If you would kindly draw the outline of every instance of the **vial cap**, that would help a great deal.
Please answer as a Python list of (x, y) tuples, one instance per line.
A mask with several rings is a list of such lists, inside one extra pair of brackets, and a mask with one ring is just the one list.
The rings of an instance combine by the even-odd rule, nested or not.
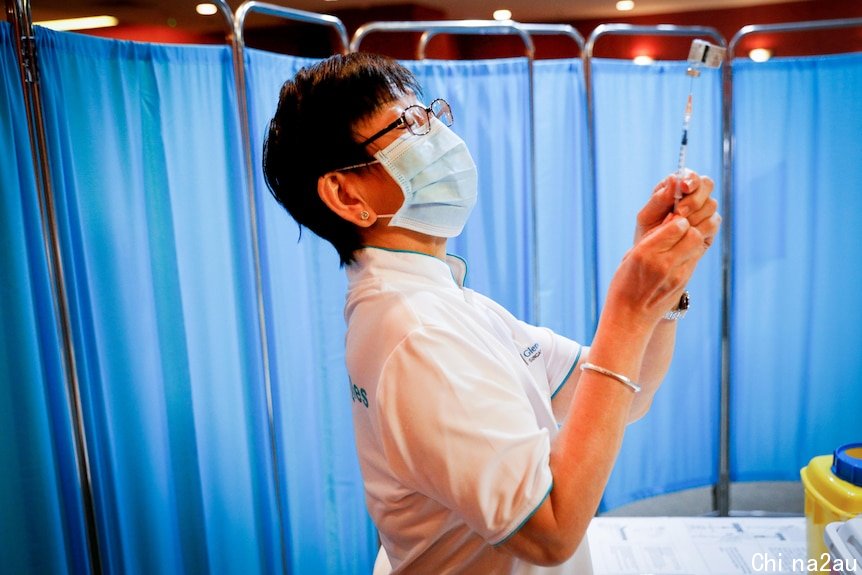
[(862, 487), (862, 443), (853, 443), (844, 445), (836, 449), (833, 454), (833, 460), (832, 471), (837, 477), (858, 487)]

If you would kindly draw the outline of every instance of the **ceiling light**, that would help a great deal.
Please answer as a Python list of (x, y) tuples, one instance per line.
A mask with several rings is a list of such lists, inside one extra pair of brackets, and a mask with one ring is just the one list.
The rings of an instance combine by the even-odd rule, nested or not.
[(206, 16), (213, 15), (217, 13), (218, 9), (215, 4), (209, 3), (201, 3), (196, 5), (195, 9), (198, 14)]
[(504, 9), (494, 10), (493, 16), (494, 20), (501, 21), (511, 20), (512, 14), (511, 10)]
[(117, 18), (105, 15), (98, 16), (75, 18), (40, 21), (35, 22), (33, 24), (59, 31), (82, 30), (117, 26), (118, 22)]
[(630, 0), (621, 0), (616, 3), (616, 9), (619, 11), (630, 11), (634, 9), (635, 5), (634, 1)]
[(771, 50), (764, 48), (755, 48), (750, 51), (749, 54), (750, 59), (756, 62), (766, 62), (771, 58), (772, 54)]
[(650, 56), (646, 55), (637, 55), (632, 61), (637, 65), (649, 65), (654, 63), (654, 59)]

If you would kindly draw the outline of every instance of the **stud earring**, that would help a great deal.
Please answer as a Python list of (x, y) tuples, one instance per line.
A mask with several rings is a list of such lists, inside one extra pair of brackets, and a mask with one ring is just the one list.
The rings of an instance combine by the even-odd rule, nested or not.
[(364, 210), (360, 212), (360, 217), (363, 221), (367, 221), (369, 218), (369, 212)]

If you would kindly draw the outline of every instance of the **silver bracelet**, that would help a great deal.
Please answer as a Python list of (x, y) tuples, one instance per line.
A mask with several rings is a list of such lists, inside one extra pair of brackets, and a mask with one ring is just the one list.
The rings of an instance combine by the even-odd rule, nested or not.
[(585, 362), (581, 366), (581, 371), (589, 370), (606, 376), (616, 380), (628, 387), (636, 393), (641, 392), (641, 386), (636, 383), (629, 378), (625, 376), (604, 368), (597, 365)]

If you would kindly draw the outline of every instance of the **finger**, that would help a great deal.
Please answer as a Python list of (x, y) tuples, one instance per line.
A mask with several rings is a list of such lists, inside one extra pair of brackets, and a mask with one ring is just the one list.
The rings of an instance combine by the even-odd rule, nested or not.
[(645, 249), (652, 249), (662, 252), (670, 251), (684, 238), (691, 226), (690, 222), (685, 218), (674, 216), (669, 220), (650, 231), (641, 241)]
[(699, 209), (686, 217), (692, 225), (696, 227), (706, 220), (710, 218), (713, 214), (717, 212), (717, 207), (718, 203), (715, 198), (709, 197)]
[(687, 180), (683, 190), (689, 190), (680, 201), (676, 212), (685, 217), (692, 213), (697, 212), (706, 202), (711, 195), (714, 189), (714, 183), (712, 179), (708, 177), (698, 178), (695, 180)]
[(675, 186), (681, 186), (681, 193), (685, 196), (693, 193), (700, 187), (701, 177), (695, 171), (685, 167), (681, 176), (677, 173), (672, 175)]
[(670, 174), (664, 178), (664, 179), (657, 183), (652, 192), (654, 194), (663, 188), (667, 187), (669, 183), (675, 176), (674, 174)]
[(674, 203), (673, 176), (668, 176), (656, 185), (648, 201), (638, 214), (637, 219), (639, 225), (644, 228), (648, 228), (659, 224), (672, 210)]
[(722, 219), (719, 213), (714, 213), (706, 220), (696, 227), (703, 236), (703, 241), (706, 248), (709, 248), (713, 243), (714, 239), (718, 233)]
[(674, 262), (673, 266), (679, 266), (686, 265), (690, 262), (699, 260), (703, 255), (708, 247), (705, 242), (705, 238), (703, 234), (699, 229), (690, 226), (678, 241), (667, 249), (666, 252)]
[(706, 250), (704, 234), (697, 227), (691, 227), (681, 239), (673, 248), (674, 251), (679, 251), (682, 261), (687, 261), (692, 258), (699, 259)]

